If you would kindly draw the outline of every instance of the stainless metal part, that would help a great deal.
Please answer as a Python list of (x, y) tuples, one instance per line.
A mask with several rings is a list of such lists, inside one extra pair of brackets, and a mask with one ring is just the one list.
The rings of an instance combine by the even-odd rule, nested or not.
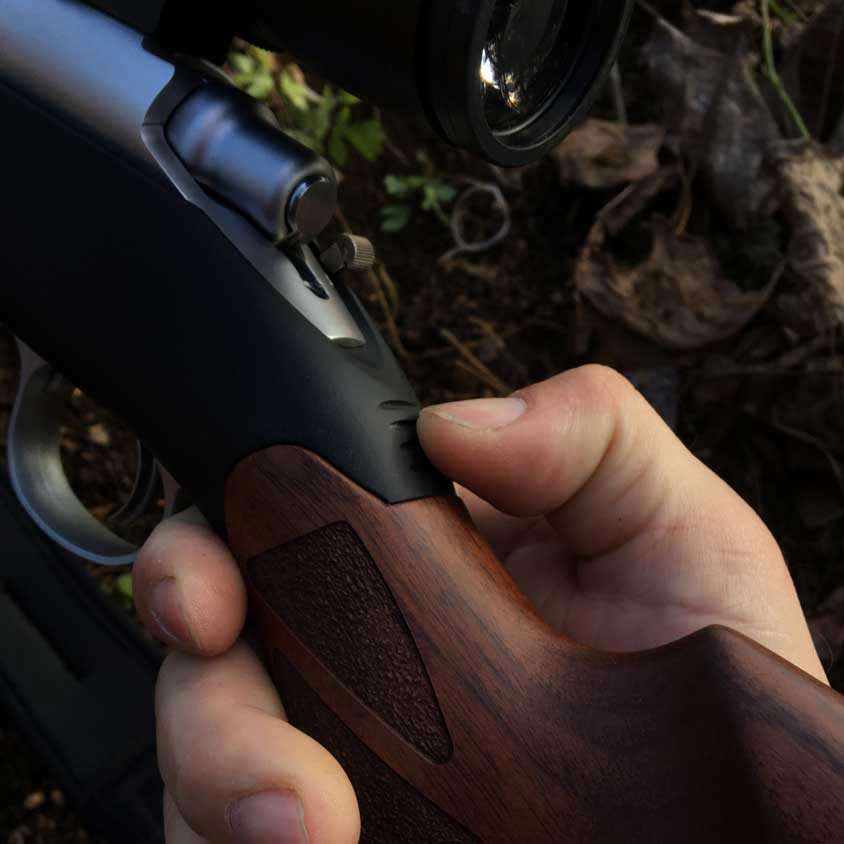
[(160, 477), (163, 490), (164, 500), (164, 510), (163, 519), (166, 520), (173, 516), (181, 513), (192, 506), (192, 502), (172, 475), (166, 469), (162, 464), (157, 463), (158, 472)]
[(327, 273), (333, 275), (341, 271), (345, 265), (342, 252), (338, 244), (334, 243), (320, 254), (320, 262)]
[(323, 232), (333, 216), (337, 206), (337, 185), (332, 173), (332, 178), (319, 177), (302, 182), (291, 197), (287, 207), (287, 221), (291, 230), (299, 240), (308, 242)]
[(36, 524), (57, 544), (81, 558), (106, 566), (125, 565), (133, 562), (138, 549), (110, 531), (85, 508), (71, 488), (63, 470), (60, 448), (62, 415), (73, 386), (24, 344), (18, 341), (21, 360), (20, 384), (7, 435), (7, 453), (10, 479), (14, 490), (23, 507)]
[(320, 260), (326, 271), (330, 274), (334, 274), (345, 268), (352, 271), (364, 271), (369, 269), (374, 265), (376, 258), (373, 244), (365, 237), (343, 233), (338, 237), (337, 241), (320, 255)]
[[(322, 269), (315, 258), (308, 264), (320, 279), (325, 295), (316, 295), (286, 253), (281, 250), (245, 217), (213, 199), (193, 178), (166, 139), (163, 126), (150, 123), (143, 128), (144, 139), (162, 169), (185, 198), (203, 210), (255, 268), (299, 313), (333, 342), (343, 347), (357, 347), (365, 345), (366, 341), (357, 323), (336, 291), (330, 278)], [(310, 255), (310, 246), (302, 246), (302, 250)]]
[(333, 169), (328, 162), (282, 132), (270, 109), (229, 86), (210, 83), (199, 88), (177, 107), (165, 128), (168, 141), (197, 181), (253, 220), (278, 244), (293, 239), (307, 242), (315, 237), (328, 225), (336, 209), (337, 187)]
[[(67, 480), (61, 460), (61, 426), (65, 408), (74, 388), (68, 381), (16, 337), (21, 364), (20, 384), (7, 435), (7, 454), (10, 480), (16, 495), (29, 516), (54, 542), (77, 557), (103, 566), (122, 566), (134, 563), (139, 548), (124, 540), (95, 518), (79, 500)], [(111, 524), (126, 525), (148, 512), (152, 504), (163, 492), (165, 503), (163, 520), (181, 512), (190, 506), (179, 485), (139, 441), (136, 480), (129, 498), (108, 520)]]
[(361, 271), (371, 268), (375, 262), (375, 252), (373, 244), (365, 237), (347, 234), (342, 234), (337, 241), (343, 255), (346, 268), (353, 271)]
[[(196, 61), (183, 63), (147, 48), (140, 34), (78, 0), (0, 0), (0, 67), (5, 83), (57, 116), (117, 149), (119, 154), (150, 175), (175, 187), (186, 201), (203, 211), (265, 280), (307, 320), (335, 344), (352, 347), (365, 345), (365, 338), (350, 312), (321, 268), (327, 297), (316, 296), (289, 259), (251, 219), (219, 202), (198, 184), (166, 140), (164, 127), (175, 108), (190, 92), (212, 83), (216, 89), (227, 82), (219, 69)], [(45, 233), (53, 223), (49, 213), (49, 197), (45, 197)], [(321, 165), (313, 175), (318, 178), (325, 175)]]
[(108, 517), (108, 524), (119, 526), (128, 526), (150, 511), (154, 503), (161, 497), (162, 489), (162, 483), (158, 467), (158, 462), (153, 454), (138, 439), (136, 453), (136, 474), (134, 484), (129, 496), (120, 508)]
[[(157, 168), (141, 137), (140, 128), (152, 102), (174, 76), (175, 65), (141, 49), (142, 35), (76, 0), (41, 0), (37, 5), (28, 0), (1, 0), (0, 6), (0, 73), (21, 92), (65, 119), (77, 123), (112, 142), (130, 155), (134, 162), (152, 170)], [(45, 227), (50, 225), (49, 198), (45, 197)]]

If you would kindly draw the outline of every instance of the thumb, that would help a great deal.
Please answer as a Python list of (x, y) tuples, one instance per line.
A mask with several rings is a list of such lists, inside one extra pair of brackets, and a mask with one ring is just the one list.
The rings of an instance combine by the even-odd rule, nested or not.
[[(636, 618), (636, 626), (661, 624), (656, 640), (678, 627), (686, 632), (713, 621), (728, 623), (824, 680), (785, 561), (770, 531), (747, 503), (684, 447), (642, 396), (623, 377), (606, 368), (591, 366), (568, 372), (505, 398), (456, 403), (427, 409), (420, 417), (419, 436), (425, 450), (439, 470), (500, 510), (514, 516), (545, 516), (562, 543), (561, 571), (566, 572), (565, 560), (574, 562), (573, 576), (565, 582), (566, 595), (592, 596), (600, 607), (645, 608)], [(581, 620), (594, 627), (589, 602), (580, 605), (589, 610)], [(571, 601), (565, 611), (570, 621), (576, 614)]]
[(752, 510), (726, 484), (700, 462), (683, 445), (633, 386), (616, 372), (601, 366), (587, 366), (555, 377), (503, 399), (486, 399), (435, 406), (423, 411), (418, 428), (421, 444), (441, 472), (504, 512), (515, 516), (546, 516), (571, 552), (588, 559), (622, 546), (653, 525), (693, 524), (720, 518), (759, 525), (754, 540), (775, 546), (774, 540)]

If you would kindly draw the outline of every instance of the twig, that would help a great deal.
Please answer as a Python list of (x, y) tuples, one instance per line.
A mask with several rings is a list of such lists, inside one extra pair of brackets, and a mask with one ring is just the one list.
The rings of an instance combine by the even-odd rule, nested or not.
[(397, 318), (400, 310), (400, 298), (397, 286), (383, 263), (379, 261), (375, 268), (377, 275), (385, 290), (390, 303), (391, 310), (393, 318)]
[(628, 121), (628, 113), (624, 94), (622, 77), (617, 61), (613, 66), (610, 79), (611, 83), (611, 88), (616, 118), (619, 123), (627, 125)]
[[(509, 236), (512, 228), (512, 214), (510, 206), (501, 189), (496, 183), (468, 180), (471, 184), (460, 196), (455, 204), (451, 218), (446, 224), (450, 226), (456, 246), (440, 257), (439, 262), (446, 262), (463, 253), (477, 254), (488, 250), (502, 242)], [(502, 215), (502, 223), (498, 232), (488, 239), (475, 242), (468, 241), (463, 234), (463, 220), (466, 215), (469, 200), (478, 193), (487, 193), (492, 197), (493, 207)]]
[[(403, 150), (394, 143), (385, 132), (384, 135), (384, 145), (399, 161), (402, 165), (407, 166), (410, 164), (409, 160)], [(376, 118), (380, 123), (382, 121), (380, 109), (375, 108), (374, 111)]]
[[(549, 321), (540, 319), (529, 319), (498, 334), (503, 342), (532, 327), (539, 327), (556, 333), (567, 340), (570, 335), (557, 325)], [(414, 359), (419, 360), (440, 357), (453, 352), (453, 345), (425, 350), (414, 355)], [(486, 337), (478, 340), (463, 341), (462, 345), (466, 348), (473, 349), (481, 347), (489, 341)]]
[(398, 355), (403, 358), (408, 359), (412, 357), (405, 347), (403, 343), (391, 309), (381, 283), (376, 273), (371, 269), (366, 272), (369, 280), (385, 316), (385, 327), (389, 338), (393, 347)]
[(524, 378), (527, 375), (525, 365), (514, 356), (510, 351), (505, 339), (499, 333), (491, 322), (477, 317), (470, 317), (471, 321), (480, 328), (495, 345), (500, 353), (515, 367), (522, 372)]
[(454, 347), (454, 348), (469, 365), (476, 376), (482, 379), (493, 389), (501, 395), (508, 395), (513, 392), (512, 388), (495, 374), (448, 329), (440, 329), (441, 336)]
[(697, 162), (692, 162), (692, 174), (688, 174), (684, 164), (681, 159), (679, 170), (682, 190), (679, 198), (674, 220), (674, 226), (675, 234), (679, 237), (684, 236), (690, 222), (694, 204), (694, 197), (692, 189), (692, 183), (695, 177), (697, 168)]
[(506, 350), (506, 343), (501, 336), (496, 330), (493, 324), (483, 318), (472, 316), (468, 320), (479, 328), (483, 333), (487, 335), (487, 338), (492, 340), (499, 351)]
[(794, 19), (794, 15), (783, 8), (777, 0), (770, 0), (770, 6), (772, 13), (785, 23), (790, 23)]
[(803, 140), (811, 141), (812, 137), (800, 113), (781, 80), (777, 69), (774, 55), (772, 31), (770, 12), (770, 0), (761, 0), (761, 6), (763, 25), (763, 51), (766, 63), (767, 74), (787, 110)]
[(490, 378), (488, 373), (482, 370), (478, 370), (464, 361), (458, 360), (455, 365), (457, 369), (465, 372), (485, 384), (495, 393), (501, 394), (500, 386), (494, 377)]
[(831, 353), (835, 350), (835, 339), (833, 334), (829, 333), (824, 333), (782, 355), (777, 362), (777, 366), (789, 368), (802, 364), (809, 359), (820, 353), (827, 351)]
[(794, 0), (785, 0), (786, 5), (788, 6), (792, 14), (803, 23), (807, 23), (810, 19), (810, 15), (805, 12)]
[(649, 3), (644, 0), (637, 0), (637, 5), (641, 8), (648, 14), (655, 19), (662, 20), (663, 16)]

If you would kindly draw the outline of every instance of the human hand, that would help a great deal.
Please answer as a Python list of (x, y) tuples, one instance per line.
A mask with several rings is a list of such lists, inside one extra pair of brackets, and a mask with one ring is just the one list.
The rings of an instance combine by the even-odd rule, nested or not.
[[(463, 486), (462, 495), (478, 525), (524, 592), (547, 622), (576, 641), (609, 651), (639, 650), (667, 643), (711, 624), (724, 624), (745, 634), (826, 682), (777, 542), (751, 508), (684, 448), (640, 395), (621, 376), (599, 367), (586, 367), (524, 390), (510, 398), (458, 403), (424, 410), (419, 423), (420, 440), (436, 466)], [(358, 840), (359, 820), (353, 789), (336, 761), (320, 746), (284, 721), (282, 706), (257, 657), (244, 642), (234, 646), (245, 618), (245, 592), (236, 564), (223, 544), (207, 527), (181, 519), (160, 526), (145, 546), (134, 571), (139, 611), (150, 630), (174, 648), (162, 668), (157, 695), (160, 764), (167, 788), (165, 815), (168, 843), (309, 841), (313, 844), (342, 844)]]

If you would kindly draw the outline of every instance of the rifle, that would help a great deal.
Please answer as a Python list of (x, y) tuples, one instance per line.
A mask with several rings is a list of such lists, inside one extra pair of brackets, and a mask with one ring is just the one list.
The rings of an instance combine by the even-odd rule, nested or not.
[(0, 0), (0, 109), (4, 212), (0, 316), (22, 343), (25, 370), (9, 433), (9, 465), (15, 491), (36, 524), (64, 547), (103, 564), (126, 563), (136, 550), (93, 519), (75, 498), (61, 470), (54, 416), (73, 383), (129, 422), (157, 463), (145, 461), (131, 506), (145, 499), (157, 464), (177, 480), (241, 562), (270, 670), (292, 722), (319, 740), (340, 760), (357, 790), (367, 842), (754, 841), (829, 841), (844, 838), (844, 708), (834, 691), (730, 629), (712, 627), (664, 648), (631, 655), (599, 653), (562, 638), (539, 619), (479, 536), (448, 483), (431, 468), (414, 437), (418, 400), (375, 327), (343, 281), (343, 272), (371, 264), (371, 244), (347, 233), (330, 245), (319, 241), (336, 207), (336, 180), (329, 164), (282, 134), (269, 111), (232, 87), (218, 67), (234, 34), (296, 54), (361, 95), (424, 115), (444, 139), (502, 166), (536, 160), (582, 116), (618, 49), (631, 4), (625, 0), (586, 3), (447, 0), (207, 3), (177, 0)]

